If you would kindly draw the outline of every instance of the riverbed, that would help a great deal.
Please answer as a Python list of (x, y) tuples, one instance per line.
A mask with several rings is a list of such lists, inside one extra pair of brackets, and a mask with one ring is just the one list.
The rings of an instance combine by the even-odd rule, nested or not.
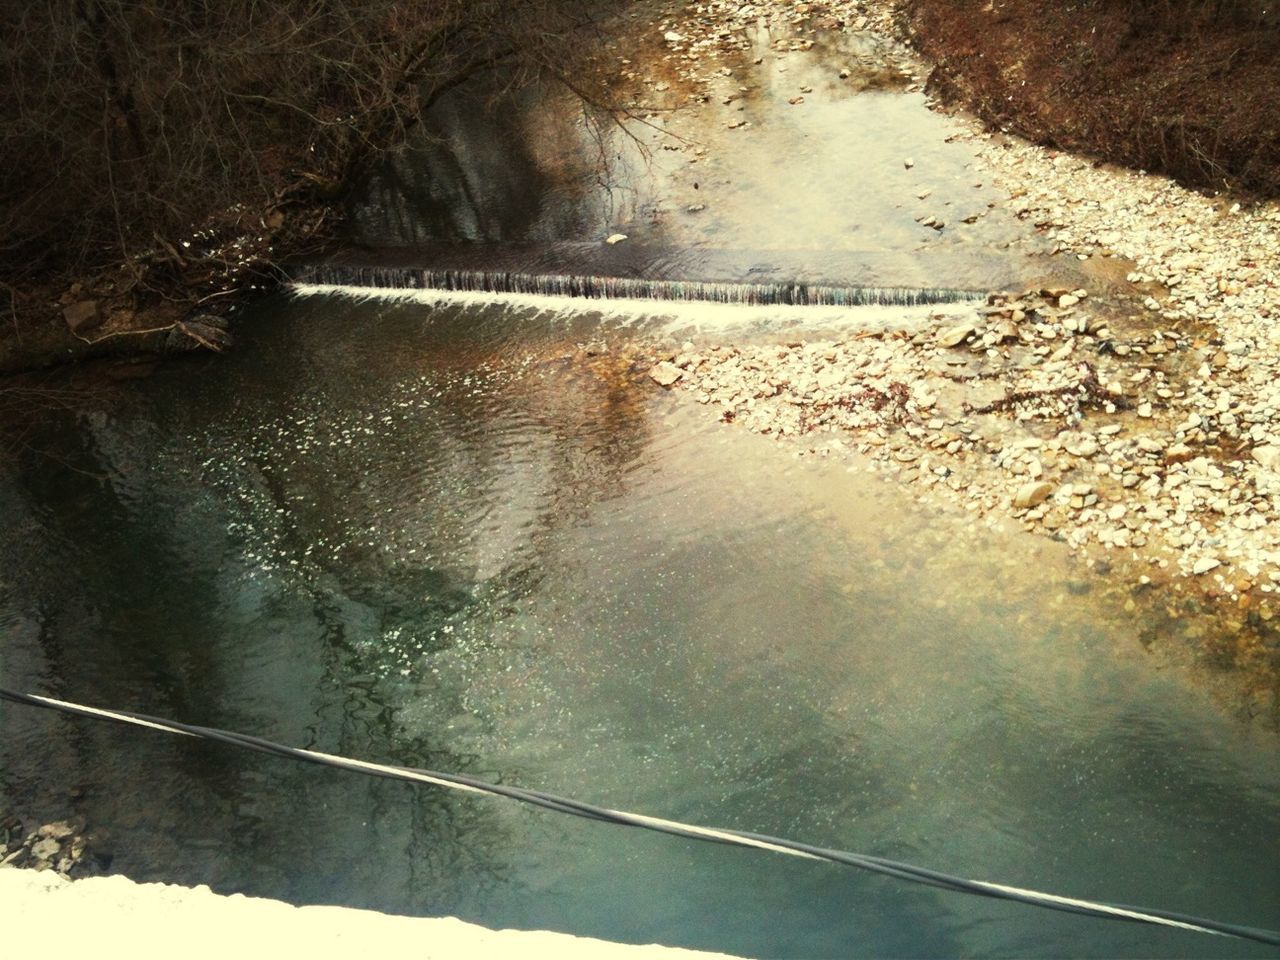
[[(1084, 254), (1073, 210), (1053, 212), (1048, 187), (1014, 198), (993, 179), (1047, 171), (1083, 184), (1094, 172), (1017, 147), (979, 142), (962, 121), (929, 113), (912, 64), (872, 36), (812, 33), (753, 17), (721, 38), (672, 19), (648, 25), (659, 71), (627, 77), (655, 98), (646, 157), (618, 152), (603, 192), (559, 192), (493, 226), (504, 256), (530, 257), (615, 236), (680, 273), (735, 263), (739, 282), (806, 261), (868, 271), (851, 279), (1013, 290), (1006, 299), (916, 307), (765, 307), (430, 293), (365, 298), (366, 289), (265, 300), (241, 321), (238, 351), (169, 365), (127, 364), (89, 375), (8, 448), (0, 474), (0, 672), (7, 687), (226, 728), (355, 758), (449, 770), (669, 818), (783, 835), (1017, 886), (1278, 928), (1275, 836), (1280, 836), (1280, 761), (1259, 691), (1233, 685), (1236, 635), (1266, 641), (1269, 579), (1200, 529), (1184, 551), (1128, 566), (1140, 527), (1101, 543), (1141, 484), (1192, 470), (1169, 446), (1207, 442), (1176, 431), (1201, 359), (1223, 378), (1247, 361), (1206, 352), (1201, 319), (1145, 307), (1159, 271), (1121, 238)], [(288, 900), (756, 956), (1265, 956), (1235, 942), (980, 901), (843, 870), (582, 823), (496, 801), (414, 788), (6, 705), (0, 715), (0, 806), (49, 820), (83, 816), (114, 873)], [(1207, 558), (1224, 604), (1193, 608), (1160, 578)], [(1264, 465), (1243, 462), (1234, 473), (1163, 484), (1243, 498)], [(1028, 389), (1070, 405), (1038, 412), (1001, 398)], [(431, 223), (407, 198), (376, 239), (394, 242), (394, 222)], [(1079, 393), (1082, 356), (1099, 375), (1094, 393)], [(1038, 482), (1054, 488), (1034, 504), (1016, 498)]]
[[(454, 770), (667, 817), (771, 832), (1013, 884), (1275, 925), (1273, 838), (1280, 826), (1280, 773), (1272, 741), (1233, 723), (1175, 671), (1154, 670), (1132, 618), (1095, 588), (1096, 577), (1059, 546), (912, 503), (870, 471), (797, 458), (776, 443), (706, 417), (696, 401), (655, 390), (627, 348), (689, 320), (520, 305), (386, 303), (317, 298), (264, 304), (250, 346), (192, 378), (187, 368), (100, 388), (96, 402), (44, 436), (3, 483), (5, 682), (20, 688), (229, 728), (355, 757)], [(495, 802), (442, 794), (6, 707), (4, 792), (10, 806), (76, 813), (111, 832), (115, 872), (259, 895), (755, 955), (1240, 955), (1240, 945), (960, 898), (871, 877), (584, 824)]]

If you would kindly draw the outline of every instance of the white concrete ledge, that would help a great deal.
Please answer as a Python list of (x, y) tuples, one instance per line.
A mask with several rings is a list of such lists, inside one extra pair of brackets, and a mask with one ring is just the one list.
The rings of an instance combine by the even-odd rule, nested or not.
[(0, 914), (5, 917), (3, 940), (6, 956), (44, 956), (68, 934), (97, 953), (140, 960), (200, 960), (206, 958), (245, 960), (261, 956), (320, 958), (387, 957), (435, 959), (499, 957), (640, 960), (689, 960), (727, 956), (653, 945), (627, 945), (543, 931), (492, 930), (452, 918), (414, 918), (333, 906), (295, 906), (274, 900), (214, 894), (207, 886), (191, 888), (159, 883), (138, 884), (120, 875), (69, 881), (53, 872), (0, 868)]

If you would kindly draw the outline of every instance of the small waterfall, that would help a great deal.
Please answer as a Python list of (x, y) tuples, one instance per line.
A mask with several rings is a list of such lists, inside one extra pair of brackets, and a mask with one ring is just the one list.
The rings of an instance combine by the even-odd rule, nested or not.
[(296, 284), (402, 290), (412, 289), (503, 294), (527, 294), (605, 300), (656, 300), (758, 305), (841, 306), (915, 306), (964, 302), (983, 298), (986, 292), (940, 287), (842, 285), (823, 282), (740, 282), (539, 273), (461, 269), (438, 269), (397, 266), (364, 266), (334, 261), (301, 266), (292, 273)]

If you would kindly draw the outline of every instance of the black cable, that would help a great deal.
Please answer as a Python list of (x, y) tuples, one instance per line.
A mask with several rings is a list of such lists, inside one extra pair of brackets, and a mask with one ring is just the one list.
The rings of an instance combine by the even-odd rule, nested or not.
[(0, 699), (29, 706), (122, 723), (130, 723), (191, 736), (276, 756), (407, 782), (426, 783), (512, 799), (552, 811), (616, 825), (635, 827), (685, 838), (791, 854), (847, 866), (955, 892), (1017, 902), (1074, 914), (1168, 926), (1280, 946), (1280, 932), (1158, 909), (1079, 900), (962, 878), (927, 868), (873, 856), (825, 848), (773, 836), (729, 829), (702, 827), (606, 808), (549, 793), (487, 782), (464, 774), (453, 774), (402, 766), (377, 764), (291, 747), (258, 737), (126, 711), (107, 710), (0, 689)]

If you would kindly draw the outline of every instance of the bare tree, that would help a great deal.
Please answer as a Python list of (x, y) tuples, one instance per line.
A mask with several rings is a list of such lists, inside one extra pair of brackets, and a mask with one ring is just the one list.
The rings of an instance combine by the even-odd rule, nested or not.
[(590, 97), (596, 89), (584, 71), (590, 36), (598, 31), (595, 0), (45, 0), (0, 0), (7, 38), (0, 53), (0, 270), (11, 302), (43, 283), (109, 273), (112, 293), (146, 302), (183, 301), (193, 286), (207, 298), (271, 252), (322, 231), (340, 197), (379, 152), (400, 143), (434, 101), (478, 72), (501, 66), (510, 84), (550, 74)]

